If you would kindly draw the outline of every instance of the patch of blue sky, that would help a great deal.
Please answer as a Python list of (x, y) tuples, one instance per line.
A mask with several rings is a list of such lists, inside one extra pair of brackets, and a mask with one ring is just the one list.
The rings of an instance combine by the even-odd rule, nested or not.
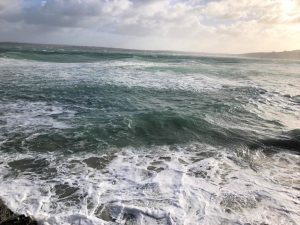
[(48, 1), (46, 0), (27, 0), (23, 1), (23, 7), (28, 8), (40, 6), (42, 6)]

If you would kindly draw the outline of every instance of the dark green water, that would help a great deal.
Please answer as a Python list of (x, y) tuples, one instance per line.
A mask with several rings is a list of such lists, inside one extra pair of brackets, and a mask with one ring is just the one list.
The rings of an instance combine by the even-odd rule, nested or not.
[[(101, 224), (107, 221), (117, 224), (127, 223), (142, 224), (181, 224), (217, 224), (270, 223), (281, 220), (283, 224), (298, 224), (300, 216), (299, 199), (290, 206), (293, 196), (299, 195), (300, 109), (300, 63), (296, 61), (264, 60), (236, 57), (205, 56), (163, 52), (152, 52), (83, 47), (53, 46), (14, 44), (0, 44), (0, 173), (2, 181), (0, 196), (11, 203), (11, 207), (20, 212), (26, 210), (39, 219), (50, 224)], [(22, 196), (16, 196), (19, 186), (25, 190)], [(280, 195), (284, 189), (289, 194)], [(270, 218), (264, 215), (273, 212)], [(245, 185), (241, 190), (235, 188)], [(257, 211), (259, 216), (252, 216)]]

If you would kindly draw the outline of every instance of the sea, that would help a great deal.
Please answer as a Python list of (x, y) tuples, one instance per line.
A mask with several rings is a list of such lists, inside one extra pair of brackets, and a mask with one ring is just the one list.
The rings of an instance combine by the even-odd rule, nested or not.
[(158, 51), (142, 51), (106, 48), (0, 43), (0, 197), (13, 212), (31, 216), (44, 225), (100, 225), (104, 224), (149, 225), (300, 225), (300, 61), (290, 60), (250, 58), (237, 55), (219, 55)]

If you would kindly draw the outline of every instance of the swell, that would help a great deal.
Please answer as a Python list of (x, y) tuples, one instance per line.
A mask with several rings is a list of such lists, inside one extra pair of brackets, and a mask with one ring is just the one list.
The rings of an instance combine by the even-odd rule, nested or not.
[[(216, 145), (231, 145), (252, 143), (252, 137), (241, 133), (237, 130), (227, 129), (223, 127), (212, 124), (202, 118), (172, 112), (162, 111), (151, 111), (153, 112), (140, 113), (124, 118), (115, 117), (110, 119), (106, 122), (98, 118), (89, 121), (85, 120), (77, 121), (77, 127), (56, 128), (49, 124), (38, 124), (39, 127), (27, 127), (26, 131), (16, 125), (13, 127), (4, 125), (0, 126), (0, 130), (5, 132), (5, 139), (1, 145), (3, 151), (25, 151), (30, 148), (30, 151), (45, 152), (61, 151), (62, 152), (79, 152), (84, 151), (95, 152), (115, 147), (120, 148), (128, 146), (137, 146), (168, 145), (186, 143), (194, 141)], [(49, 118), (54, 118), (60, 115), (49, 115)], [(30, 118), (24, 118), (30, 120), (34, 124), (34, 120)], [(57, 124), (57, 121), (52, 122)]]
[[(97, 48), (45, 46), (0, 46), (0, 56), (43, 61), (65, 62), (130, 59), (138, 59), (162, 62), (167, 62), (156, 68), (151, 67), (139, 69), (122, 66), (116, 70), (110, 66), (106, 69), (77, 68), (61, 67), (56, 64), (39, 67), (43, 63), (34, 63), (38, 68), (34, 67), (25, 68), (21, 67), (8, 72), (4, 67), (3, 78), (0, 83), (0, 100), (3, 105), (8, 104), (0, 110), (0, 130), (4, 135), (0, 136), (0, 142), (5, 150), (16, 149), (20, 151), (28, 150), (37, 151), (94, 151), (116, 147), (174, 144), (186, 143), (196, 141), (207, 143), (213, 145), (245, 145), (255, 148), (260, 148), (268, 146), (296, 150), (299, 146), (299, 137), (279, 136), (283, 126), (279, 121), (263, 119), (253, 112), (243, 106), (248, 105), (250, 109), (261, 106), (266, 99), (266, 89), (246, 85), (240, 86), (231, 80), (225, 81), (220, 77), (198, 76), (198, 71), (191, 77), (192, 68), (187, 71), (174, 68), (172, 62), (200, 60), (213, 64), (220, 63), (237, 63), (239, 59), (210, 58), (191, 56), (159, 54), (150, 52), (130, 51)], [(291, 102), (298, 104), (299, 96), (289, 97)], [(197, 92), (193, 91), (195, 82), (201, 91)], [(158, 71), (163, 71), (171, 74), (159, 73), (155, 76), (150, 77)], [(176, 82), (170, 85), (174, 75)], [(18, 74), (24, 74), (21, 80)], [(189, 76), (176, 76), (180, 74)], [(225, 70), (225, 74), (231, 71)]]
[(70, 52), (62, 51), (31, 51), (29, 50), (16, 52), (18, 51), (13, 51), (7, 50), (9, 51), (4, 51), (0, 53), (0, 57), (6, 58), (21, 59), (40, 61), (49, 62), (73, 63), (80, 62), (92, 62), (101, 61), (108, 60), (106, 61), (113, 60), (118, 60), (122, 59), (131, 58), (132, 57), (128, 54), (123, 53), (117, 53), (95, 52), (74, 52), (68, 51)]
[(114, 147), (163, 145), (186, 143), (196, 141), (207, 143), (213, 145), (250, 145), (257, 142), (259, 134), (263, 136), (268, 124), (272, 122), (259, 120), (256, 115), (250, 113), (241, 107), (235, 107), (238, 103), (232, 98), (222, 100), (213, 92), (200, 93), (178, 90), (158, 90), (146, 88), (108, 85), (82, 84), (75, 87), (72, 85), (37, 87), (30, 86), (24, 89), (19, 89), (17, 96), (13, 88), (7, 92), (1, 103), (3, 107), (0, 111), (0, 130), (4, 134), (2, 146), (3, 150), (11, 151), (13, 149), (20, 151), (26, 150), (47, 152), (52, 151), (72, 152), (83, 151), (97, 151)]
[(21, 59), (48, 62), (65, 63), (88, 62), (119, 60), (129, 59), (147, 61), (159, 63), (159, 62), (170, 63), (177, 63), (189, 61), (200, 61), (203, 63), (225, 63), (229, 64), (236, 63), (240, 63), (242, 59), (231, 57), (219, 57), (199, 55), (193, 55), (185, 53), (151, 51), (131, 50), (107, 48), (95, 47), (64, 46), (48, 45), (14, 44), (0, 43), (0, 58), (4, 58)]

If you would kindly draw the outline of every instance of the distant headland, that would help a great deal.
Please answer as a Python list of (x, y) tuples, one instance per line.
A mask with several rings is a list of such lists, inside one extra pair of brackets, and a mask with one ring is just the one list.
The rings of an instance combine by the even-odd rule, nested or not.
[(263, 58), (270, 58), (287, 59), (293, 59), (300, 60), (300, 50), (294, 50), (292, 51), (274, 52), (260, 52), (250, 53), (242, 54), (242, 56), (250, 57)]

